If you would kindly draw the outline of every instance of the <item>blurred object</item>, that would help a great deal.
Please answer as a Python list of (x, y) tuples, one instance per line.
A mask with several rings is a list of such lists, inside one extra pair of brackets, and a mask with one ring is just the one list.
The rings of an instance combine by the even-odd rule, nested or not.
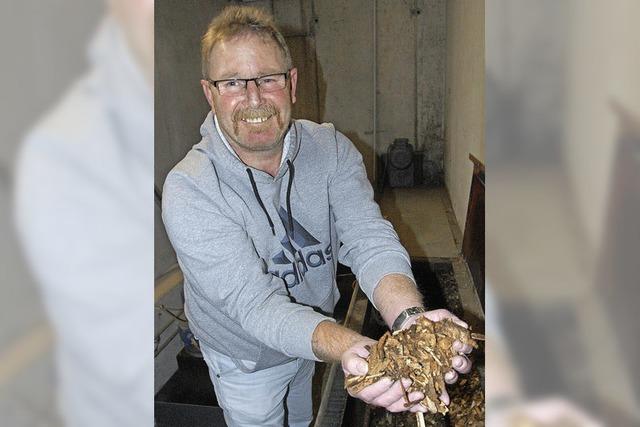
[(618, 136), (615, 142), (615, 152), (604, 235), (597, 262), (598, 268), (596, 275), (596, 291), (600, 299), (616, 333), (617, 346), (625, 364), (624, 368), (632, 373), (631, 382), (635, 396), (640, 396), (640, 372), (635, 365), (640, 358), (640, 346), (637, 341), (629, 338), (638, 335), (637, 322), (630, 322), (624, 317), (637, 311), (638, 300), (629, 296), (638, 293), (637, 287), (640, 274), (640, 265), (637, 261), (637, 251), (640, 239), (640, 114), (635, 114), (617, 102), (612, 102), (611, 107), (617, 117), (619, 125)]
[(149, 71), (152, 67), (153, 31), (153, 2), (146, 0), (131, 1), (113, 0), (109, 2), (113, 14), (105, 18), (90, 46), (90, 69), (33, 129), (20, 149), (15, 181), (15, 219), (28, 261), (41, 290), (45, 307), (54, 331), (59, 407), (65, 426), (144, 426), (153, 424), (153, 317), (147, 308), (153, 300), (153, 227), (151, 186), (153, 182), (153, 98)]
[(468, 158), (474, 163), (474, 168), (470, 190), (466, 221), (463, 238), (462, 249), (462, 253), (468, 264), (483, 310), (485, 306), (484, 298), (485, 270), (485, 171), (484, 164), (470, 153)]
[[(640, 116), (640, 61), (639, 48), (640, 32), (635, 19), (640, 13), (640, 3), (630, 0), (614, 2), (487, 0), (487, 162), (490, 193), (487, 206), (487, 276), (493, 288), (501, 333), (500, 351), (487, 352), (488, 360), (501, 352), (509, 355), (507, 363), (487, 364), (487, 414), (490, 426), (494, 420), (491, 394), (500, 388), (501, 371), (513, 371), (518, 379), (511, 393), (537, 422), (573, 422), (577, 425), (591, 425), (596, 418), (607, 425), (640, 425), (638, 375), (634, 372), (639, 353), (635, 329), (635, 312), (640, 290), (637, 286), (637, 263), (634, 249), (638, 240), (638, 165), (631, 166), (635, 145), (610, 103), (614, 98), (632, 118)], [(584, 417), (545, 417), (555, 410), (553, 405), (535, 405), (553, 396)]]
[(587, 414), (570, 402), (561, 398), (549, 398), (544, 400), (531, 402), (511, 408), (503, 414), (501, 420), (497, 421), (494, 425), (509, 427), (604, 427), (601, 423), (594, 420)]

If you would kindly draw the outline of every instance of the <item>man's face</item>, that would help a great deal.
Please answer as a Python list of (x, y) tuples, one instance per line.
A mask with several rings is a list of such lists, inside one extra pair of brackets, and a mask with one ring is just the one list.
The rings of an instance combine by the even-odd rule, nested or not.
[[(294, 67), (291, 71), (290, 79), (285, 88), (275, 92), (261, 93), (254, 82), (248, 82), (245, 94), (234, 96), (220, 95), (217, 89), (210, 83), (205, 80), (201, 81), (206, 96), (223, 132), (234, 148), (252, 152), (261, 151), (271, 151), (276, 152), (281, 149), (283, 138), (288, 128), (291, 117), (292, 104), (295, 103), (295, 94), (297, 79), (297, 71)], [(230, 40), (226, 40), (215, 44), (210, 55), (212, 59), (209, 69), (209, 78), (213, 81), (236, 78), (250, 78), (287, 71), (285, 60), (276, 43), (255, 35), (245, 35)], [(256, 123), (256, 118), (267, 120)], [(251, 119), (255, 123), (250, 123), (247, 119)]]

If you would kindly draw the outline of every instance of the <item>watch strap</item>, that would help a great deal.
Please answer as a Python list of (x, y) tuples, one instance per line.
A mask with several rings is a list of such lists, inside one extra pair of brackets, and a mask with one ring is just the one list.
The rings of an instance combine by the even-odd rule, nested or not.
[(415, 314), (424, 313), (426, 310), (422, 307), (414, 306), (416, 307), (411, 307), (404, 310), (399, 314), (393, 323), (392, 327), (392, 331), (396, 331), (400, 329), (407, 319)]

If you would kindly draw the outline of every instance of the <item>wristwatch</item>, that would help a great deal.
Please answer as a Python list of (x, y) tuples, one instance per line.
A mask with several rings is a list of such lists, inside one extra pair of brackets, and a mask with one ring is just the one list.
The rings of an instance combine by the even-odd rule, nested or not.
[(423, 307), (414, 306), (416, 307), (411, 307), (404, 310), (400, 313), (393, 323), (392, 327), (392, 331), (396, 331), (400, 329), (400, 328), (408, 318), (416, 314), (423, 313), (426, 311)]

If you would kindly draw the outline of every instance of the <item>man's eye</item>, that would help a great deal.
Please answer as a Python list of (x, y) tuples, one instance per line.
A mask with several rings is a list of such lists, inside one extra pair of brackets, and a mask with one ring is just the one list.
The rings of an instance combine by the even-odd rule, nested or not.
[(276, 80), (275, 78), (271, 77), (265, 77), (260, 80), (261, 85), (262, 84), (270, 84), (275, 82)]
[(236, 87), (240, 85), (239, 81), (235, 80), (229, 80), (223, 82), (223, 86), (226, 88), (232, 88)]

